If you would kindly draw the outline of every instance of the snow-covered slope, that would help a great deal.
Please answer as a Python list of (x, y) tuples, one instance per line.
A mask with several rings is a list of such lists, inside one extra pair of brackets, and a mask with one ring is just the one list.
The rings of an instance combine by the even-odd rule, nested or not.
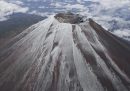
[(0, 54), (0, 91), (129, 91), (130, 89), (130, 65), (129, 67), (130, 61), (130, 46), (124, 41), (110, 33), (104, 30), (101, 26), (96, 23), (91, 19), (85, 21), (81, 21), (81, 23), (77, 22), (71, 22), (65, 19), (73, 19), (71, 20), (79, 19), (79, 17), (72, 15), (59, 15), (55, 16), (52, 16), (32, 26), (13, 39), (11, 41), (8, 45), (1, 49)]

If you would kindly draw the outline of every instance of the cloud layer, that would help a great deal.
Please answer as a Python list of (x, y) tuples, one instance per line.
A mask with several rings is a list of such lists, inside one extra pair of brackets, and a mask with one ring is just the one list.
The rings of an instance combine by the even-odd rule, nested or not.
[(7, 16), (11, 14), (16, 12), (20, 12), (24, 13), (28, 11), (28, 8), (26, 7), (21, 7), (15, 4), (7, 2), (2, 0), (1, 2), (0, 0), (0, 20), (3, 21), (1, 20), (6, 20), (7, 19), (6, 15)]
[[(71, 11), (80, 14), (88, 16), (86, 17), (91, 17), (99, 23), (105, 28), (108, 30), (110, 30), (115, 34), (121, 37), (124, 37), (118, 33), (120, 33), (124, 34), (124, 35), (129, 37), (130, 35), (128, 32), (130, 29), (130, 17), (129, 13), (130, 9), (130, 0), (7, 0), (5, 1), (0, 1), (0, 19), (3, 20), (8, 18), (6, 17), (10, 14), (17, 12), (25, 12), (30, 14), (34, 14), (42, 16), (47, 16), (56, 13), (60, 12)], [(127, 35), (126, 33), (122, 33), (122, 31), (127, 32)], [(117, 31), (118, 32), (113, 32), (113, 31)]]

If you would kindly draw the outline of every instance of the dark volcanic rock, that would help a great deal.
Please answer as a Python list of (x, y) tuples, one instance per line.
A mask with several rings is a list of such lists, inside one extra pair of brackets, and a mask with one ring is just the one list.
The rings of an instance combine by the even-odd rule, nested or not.
[(55, 17), (58, 21), (62, 23), (66, 23), (77, 24), (83, 22), (83, 18), (77, 14), (74, 14), (70, 12), (66, 13), (60, 13), (55, 15)]
[(99, 25), (91, 19), (87, 21), (80, 21), (79, 16), (72, 14), (57, 14), (56, 16), (52, 16), (47, 19), (40, 22), (32, 26), (21, 33), (10, 41), (11, 42), (1, 49), (0, 54), (0, 91), (130, 91), (130, 65), (129, 67), (130, 61), (130, 45), (126, 42), (115, 36), (109, 32), (105, 30)]

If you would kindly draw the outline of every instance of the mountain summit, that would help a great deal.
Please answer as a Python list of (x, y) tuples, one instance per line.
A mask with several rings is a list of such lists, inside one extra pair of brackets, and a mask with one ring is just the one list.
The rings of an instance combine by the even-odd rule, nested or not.
[(130, 46), (128, 43), (105, 30), (99, 25), (94, 21), (92, 19), (88, 19), (84, 20), (80, 15), (76, 15), (71, 13), (61, 13), (52, 16), (34, 25), (33, 25), (11, 40), (5, 47), (1, 49), (0, 54), (0, 91), (130, 91)]

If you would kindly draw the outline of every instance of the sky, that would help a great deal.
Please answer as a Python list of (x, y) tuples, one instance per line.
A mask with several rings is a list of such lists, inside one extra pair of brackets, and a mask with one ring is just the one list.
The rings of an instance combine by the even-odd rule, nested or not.
[(41, 16), (48, 16), (56, 13), (61, 12), (71, 11), (88, 17), (92, 18), (104, 27), (105, 29), (110, 31), (120, 37), (122, 37), (125, 39), (130, 40), (130, 0), (0, 0), (0, 21), (4, 21), (10, 18), (9, 15), (16, 13), (24, 13), (33, 14)]

